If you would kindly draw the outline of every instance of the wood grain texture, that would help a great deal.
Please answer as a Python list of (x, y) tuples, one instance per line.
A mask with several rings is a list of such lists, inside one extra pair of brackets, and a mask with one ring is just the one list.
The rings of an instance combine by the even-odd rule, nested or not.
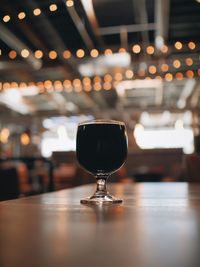
[(109, 185), (109, 192), (124, 199), (123, 204), (102, 206), (87, 206), (79, 204), (80, 199), (89, 195), (94, 191), (94, 185), (90, 185), (22, 199), (0, 202), (0, 267), (7, 267), (83, 267), (177, 267), (200, 267), (200, 185), (196, 184), (189, 185), (185, 183), (149, 183), (147, 184), (123, 185)]

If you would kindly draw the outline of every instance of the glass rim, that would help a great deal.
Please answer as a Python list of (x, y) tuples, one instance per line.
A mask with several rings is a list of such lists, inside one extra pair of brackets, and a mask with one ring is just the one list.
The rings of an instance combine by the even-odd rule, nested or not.
[(90, 120), (82, 122), (79, 123), (78, 126), (84, 125), (97, 124), (110, 124), (117, 125), (121, 125), (125, 126), (125, 123), (121, 121), (114, 120), (108, 119), (92, 119), (94, 120)]

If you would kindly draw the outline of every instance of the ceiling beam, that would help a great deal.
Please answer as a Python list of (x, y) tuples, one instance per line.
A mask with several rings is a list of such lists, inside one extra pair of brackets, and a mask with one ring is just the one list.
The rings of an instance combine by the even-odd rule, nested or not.
[(155, 38), (155, 44), (158, 49), (160, 49), (167, 40), (168, 36), (169, 26), (169, 12), (170, 0), (155, 0), (155, 21), (156, 25)]
[[(66, 8), (67, 9), (70, 16), (81, 37), (85, 44), (88, 50), (90, 50), (94, 48), (94, 44), (92, 40), (87, 31), (83, 22), (76, 11), (75, 7), (73, 6), (69, 7), (65, 4)], [(63, 0), (64, 2), (65, 3), (65, 1)]]
[(99, 33), (99, 26), (96, 15), (94, 9), (93, 3), (92, 0), (81, 0), (81, 2), (85, 11), (87, 17), (93, 32), (98, 42), (100, 47), (102, 48), (104, 46), (104, 42), (100, 34)]
[(99, 28), (99, 34), (104, 35), (120, 34), (121, 28), (126, 28), (126, 31), (129, 33), (133, 33), (137, 32), (148, 31), (155, 30), (156, 26), (156, 24), (154, 23), (147, 23), (143, 24), (139, 24), (125, 25), (119, 26), (103, 27)]
[(34, 56), (34, 54), (29, 47), (25, 44), (15, 35), (2, 24), (0, 22), (0, 39), (10, 47), (15, 50), (16, 50), (19, 55), (20, 55), (22, 50), (26, 48), (29, 52), (29, 56), (27, 58), (23, 58), (32, 68), (36, 70), (41, 68), (42, 66), (42, 62), (40, 59), (36, 59)]

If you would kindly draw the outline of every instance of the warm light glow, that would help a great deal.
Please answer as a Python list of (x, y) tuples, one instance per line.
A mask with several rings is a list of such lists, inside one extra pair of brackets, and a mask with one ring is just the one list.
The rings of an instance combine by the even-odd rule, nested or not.
[(185, 63), (186, 61), (186, 65), (191, 66), (193, 65), (193, 59), (191, 58), (186, 58)]
[(27, 49), (23, 49), (21, 52), (21, 56), (24, 58), (27, 58), (28, 57), (30, 53)]
[(90, 92), (92, 89), (92, 88), (91, 84), (86, 84), (84, 85), (84, 89), (86, 92)]
[(167, 73), (165, 76), (166, 81), (172, 81), (173, 77), (174, 76), (170, 73)]
[(127, 79), (132, 79), (134, 75), (133, 71), (129, 69), (130, 70), (126, 70), (125, 75)]
[(112, 50), (110, 49), (106, 49), (104, 52), (105, 55), (107, 56), (112, 55)]
[(57, 58), (57, 52), (53, 50), (49, 52), (49, 58), (52, 59), (52, 60)]
[(74, 89), (75, 92), (81, 92), (82, 90), (82, 85), (77, 85), (79, 86), (75, 86)]
[(39, 16), (41, 13), (41, 9), (39, 8), (37, 8), (33, 10), (33, 14), (36, 16)]
[(19, 83), (19, 87), (22, 88), (28, 87), (26, 86), (28, 85), (24, 82), (20, 82), (22, 83)]
[(0, 133), (0, 142), (6, 144), (8, 141), (10, 134), (10, 130), (7, 128), (3, 128)]
[(10, 88), (18, 88), (18, 84), (15, 82), (11, 82), (10, 86), (12, 87)]
[(74, 5), (74, 1), (70, 0), (67, 0), (66, 3), (67, 7), (72, 7)]
[(88, 77), (84, 77), (82, 81), (84, 85), (85, 84), (86, 86), (86, 84), (90, 84), (91, 83), (91, 79)]
[(122, 74), (118, 72), (118, 73), (115, 74), (114, 77), (116, 81), (121, 81), (123, 78)]
[(3, 89), (5, 90), (10, 88), (10, 83), (6, 82), (4, 83), (3, 84)]
[(83, 58), (85, 54), (84, 50), (82, 49), (78, 49), (76, 52), (76, 56), (79, 58)]
[(72, 85), (70, 80), (64, 80), (63, 85), (65, 89), (65, 91), (70, 92), (72, 91)]
[(176, 72), (176, 76), (177, 80), (182, 80), (183, 78), (183, 74), (181, 72), (178, 72), (177, 74)]
[(100, 83), (101, 81), (101, 77), (99, 76), (95, 76), (93, 80), (95, 83)]
[(94, 82), (94, 90), (96, 91), (100, 91), (101, 89), (102, 88), (100, 83), (96, 82), (95, 84)]
[(56, 11), (57, 9), (57, 5), (56, 4), (52, 4), (49, 6), (49, 10), (52, 12)]
[(162, 77), (158, 75), (155, 77), (155, 79), (160, 80), (162, 80)]
[(39, 59), (43, 57), (43, 52), (40, 50), (36, 50), (35, 53), (34, 53), (36, 58)]
[(71, 52), (69, 50), (65, 50), (63, 53), (63, 57), (66, 59), (69, 59), (71, 56)]
[(153, 46), (148, 46), (146, 49), (147, 54), (152, 55), (153, 54), (155, 50)]
[(151, 74), (155, 74), (157, 70), (156, 66), (152, 65), (150, 66), (149, 67), (149, 73)]
[(141, 48), (140, 45), (136, 44), (134, 45), (133, 45), (132, 49), (133, 53), (137, 54), (141, 52)]
[(186, 76), (189, 78), (193, 78), (194, 76), (194, 72), (191, 70), (189, 70), (186, 72)]
[(180, 60), (174, 60), (173, 63), (174, 68), (180, 68), (181, 64)]
[(3, 18), (3, 21), (6, 23), (10, 21), (11, 17), (9, 15), (5, 15)]
[(81, 80), (79, 79), (74, 79), (73, 81), (73, 85), (76, 86), (81, 86)]
[(188, 45), (189, 49), (194, 50), (196, 48), (196, 44), (195, 43), (191, 41), (191, 42), (188, 43)]
[(110, 74), (106, 74), (104, 77), (104, 81), (107, 82), (111, 82), (112, 80), (112, 76)]
[(183, 46), (181, 42), (177, 41), (174, 46), (176, 46), (174, 47), (178, 50), (182, 49), (182, 45)]
[(54, 83), (54, 85), (55, 91), (60, 92), (63, 90), (62, 82), (58, 80), (57, 79)]
[(168, 64), (165, 64), (165, 63), (161, 65), (161, 69), (163, 72), (167, 72), (169, 69), (169, 68)]
[(110, 82), (107, 82), (103, 83), (103, 89), (106, 90), (110, 90), (112, 88), (112, 84)]
[(50, 80), (46, 80), (45, 82), (44, 80), (44, 87), (48, 90), (52, 88), (52, 82)]
[(162, 53), (167, 53), (168, 51), (168, 46), (167, 45), (163, 45), (160, 49)]
[(26, 16), (27, 15), (23, 12), (21, 12), (18, 14), (18, 18), (21, 20), (25, 18)]
[(21, 144), (25, 146), (29, 144), (30, 142), (30, 138), (28, 134), (26, 133), (22, 133), (20, 137)]
[(97, 49), (92, 49), (90, 52), (91, 57), (95, 58), (98, 57), (99, 53)]
[(126, 53), (126, 49), (124, 48), (120, 48), (118, 52), (121, 53)]
[(11, 59), (15, 59), (17, 56), (17, 55), (16, 51), (12, 50), (11, 50), (8, 55), (9, 55), (10, 60)]

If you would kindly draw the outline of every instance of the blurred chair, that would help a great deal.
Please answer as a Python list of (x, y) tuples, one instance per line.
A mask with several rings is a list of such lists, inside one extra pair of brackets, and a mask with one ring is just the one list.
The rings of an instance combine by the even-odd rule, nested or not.
[(0, 201), (12, 199), (18, 198), (20, 193), (19, 187), (19, 183), (18, 176), (16, 168), (10, 168), (6, 169), (0, 169)]
[(198, 153), (192, 153), (194, 154), (186, 155), (185, 158), (184, 163), (185, 177), (186, 181), (191, 182), (200, 182), (200, 154)]

